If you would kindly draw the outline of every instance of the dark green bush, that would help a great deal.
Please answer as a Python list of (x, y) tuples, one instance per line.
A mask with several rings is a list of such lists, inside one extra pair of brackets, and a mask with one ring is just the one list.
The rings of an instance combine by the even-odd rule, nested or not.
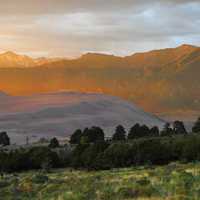
[(35, 177), (32, 178), (32, 182), (38, 184), (42, 184), (48, 182), (49, 179), (48, 176), (41, 174), (37, 174), (33, 176)]
[(0, 180), (0, 189), (5, 187), (9, 186), (10, 183), (8, 181)]

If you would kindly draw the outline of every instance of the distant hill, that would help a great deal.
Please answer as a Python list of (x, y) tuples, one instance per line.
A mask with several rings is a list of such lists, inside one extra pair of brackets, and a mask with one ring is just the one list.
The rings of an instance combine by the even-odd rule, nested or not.
[(121, 97), (136, 103), (147, 111), (169, 116), (196, 116), (200, 111), (200, 81), (199, 77), (200, 71), (200, 48), (195, 46), (187, 45), (183, 45), (176, 48), (163, 49), (142, 53), (138, 53), (125, 57), (119, 57), (111, 55), (97, 54), (89, 53), (84, 55), (79, 58), (70, 60), (55, 60), (52, 62), (43, 62), (40, 66), (19, 68), (19, 67), (11, 68), (0, 68), (0, 90), (13, 94), (31, 94), (41, 92), (46, 92), (64, 90), (87, 92), (99, 92)]
[(72, 92), (60, 92), (58, 93), (51, 93), (28, 96), (18, 96), (0, 95), (0, 130), (8, 131), (9, 135), (14, 142), (25, 142), (26, 136), (28, 135), (32, 141), (46, 136), (47, 138), (55, 136), (62, 137), (66, 137), (72, 134), (74, 130), (79, 128), (83, 129), (87, 127), (95, 126), (99, 126), (105, 129), (106, 136), (113, 134), (115, 127), (120, 124), (124, 125), (128, 129), (137, 122), (151, 126), (156, 125), (161, 128), (165, 122), (151, 114), (145, 112), (133, 104), (116, 97), (99, 94), (91, 94)]

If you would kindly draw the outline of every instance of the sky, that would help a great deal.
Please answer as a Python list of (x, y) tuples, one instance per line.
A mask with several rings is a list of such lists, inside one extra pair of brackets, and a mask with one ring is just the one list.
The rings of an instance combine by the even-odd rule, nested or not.
[(0, 0), (0, 51), (13, 51), (35, 57), (47, 56), (50, 57), (76, 57), (87, 52), (96, 52), (112, 54), (122, 56), (144, 51), (178, 46), (182, 44), (191, 44), (200, 46), (200, 0), (13, 0)]

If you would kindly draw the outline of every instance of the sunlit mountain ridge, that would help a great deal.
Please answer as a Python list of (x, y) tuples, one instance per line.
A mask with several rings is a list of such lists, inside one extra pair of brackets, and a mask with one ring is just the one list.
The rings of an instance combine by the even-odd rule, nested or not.
[(0, 90), (4, 91), (7, 93), (19, 95), (65, 90), (87, 92), (98, 92), (121, 97), (132, 101), (146, 110), (154, 113), (171, 115), (176, 116), (177, 113), (182, 113), (187, 116), (188, 113), (199, 113), (200, 109), (200, 82), (199, 78), (200, 70), (200, 48), (192, 45), (183, 45), (176, 48), (161, 49), (143, 53), (138, 53), (125, 57), (120, 57), (112, 55), (108, 55), (93, 53), (89, 53), (84, 55), (79, 58), (70, 60), (62, 59), (45, 62), (33, 66), (30, 61), (30, 67), (22, 67), (18, 65), (14, 67), (8, 67), (0, 68)]

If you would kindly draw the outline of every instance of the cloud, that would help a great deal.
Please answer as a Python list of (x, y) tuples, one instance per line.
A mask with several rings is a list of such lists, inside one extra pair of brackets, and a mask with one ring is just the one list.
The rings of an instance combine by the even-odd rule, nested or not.
[(51, 0), (14, 0), (16, 1), (10, 0), (0, 0), (0, 13), (3, 14), (26, 14), (30, 15), (34, 14), (38, 15), (39, 14), (57, 14), (74, 12), (78, 12), (109, 11), (114, 10), (119, 12), (123, 10), (132, 9), (145, 6), (151, 5), (155, 3), (164, 4), (183, 4), (195, 2), (199, 2), (199, 0), (167, 0), (169, 1), (163, 0), (148, 0), (150, 1), (142, 0), (106, 0)]
[(34, 55), (38, 55), (39, 51), (42, 55), (59, 56), (76, 56), (84, 52), (93, 51), (112, 53), (119, 55), (123, 55), (130, 54), (137, 51), (143, 51), (158, 48), (170, 47), (178, 45), (182, 43), (190, 43), (200, 45), (200, 4), (199, 0), (153, 0), (149, 1), (143, 0), (84, 0), (61, 0), (57, 1), (53, 0), (36, 0), (32, 1), (26, 0), (6, 0), (8, 1), (0, 0), (0, 22), (1, 26), (0, 33), (1, 50), (13, 50)]

